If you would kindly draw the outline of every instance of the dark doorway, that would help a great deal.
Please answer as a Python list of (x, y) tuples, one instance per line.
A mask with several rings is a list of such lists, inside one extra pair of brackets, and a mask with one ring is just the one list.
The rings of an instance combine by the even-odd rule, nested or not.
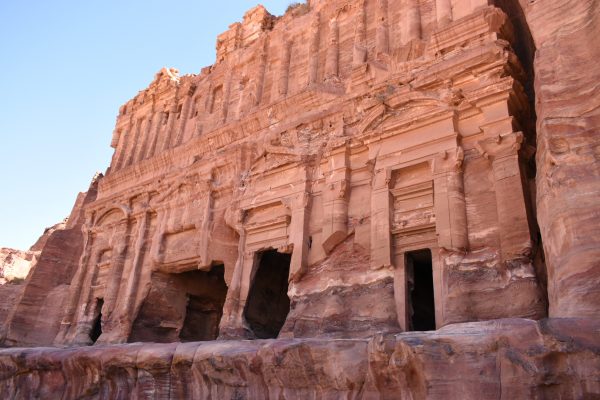
[(224, 278), (224, 265), (219, 265), (213, 267), (206, 275), (205, 279), (208, 280), (209, 287), (200, 293), (192, 291), (188, 295), (185, 318), (179, 337), (182, 342), (215, 340), (218, 336), (219, 330), (219, 325), (223, 312), (223, 308), (227, 292), (227, 287)]
[(407, 298), (409, 303), (407, 308), (409, 323), (409, 330), (420, 331), (436, 330), (435, 315), (434, 290), (432, 264), (432, 256), (430, 250), (426, 249), (406, 253), (405, 258), (407, 282)]
[(284, 324), (290, 309), (290, 301), (287, 294), (288, 288), (288, 280), (291, 258), (290, 254), (279, 253), (273, 249), (257, 254), (258, 271), (257, 270), (251, 286), (245, 310), (245, 318), (256, 337), (261, 339), (276, 338)]
[(92, 343), (95, 343), (101, 335), (102, 333), (101, 321), (102, 317), (102, 309), (104, 302), (102, 298), (97, 298), (95, 306), (95, 316), (90, 334), (90, 338), (92, 341)]
[(215, 340), (218, 336), (219, 326), (228, 289), (224, 277), (225, 270), (223, 264), (213, 265), (210, 271), (194, 270), (175, 274), (160, 272), (153, 272), (151, 280), (152, 286), (134, 322), (129, 338), (129, 342), (154, 342), (161, 343)]

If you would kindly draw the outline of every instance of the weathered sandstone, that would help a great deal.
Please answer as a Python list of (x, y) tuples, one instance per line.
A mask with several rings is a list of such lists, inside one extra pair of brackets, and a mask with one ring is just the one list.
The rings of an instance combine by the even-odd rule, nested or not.
[(41, 252), (0, 333), (4, 346), (63, 346), (0, 351), (0, 389), (11, 397), (273, 399), (474, 398), (594, 398), (600, 395), (600, 171), (598, 69), (591, 67), (600, 47), (594, 39), (600, 31), (600, 2), (557, 0), (314, 0), (290, 7), (284, 16), (274, 17), (259, 5), (217, 38), (216, 63), (195, 75), (180, 76), (175, 68), (162, 68), (147, 87), (120, 108), (111, 142), (115, 154), (105, 174), (95, 177), (88, 192), (80, 194), (64, 229), (54, 231), (34, 247)]
[(5, 398), (119, 399), (142, 398), (181, 399), (193, 398), (206, 399), (454, 399), (596, 398), (600, 393), (600, 347), (597, 339), (600, 323), (577, 319), (531, 320), (510, 319), (487, 322), (458, 324), (432, 332), (377, 335), (370, 339), (302, 339), (149, 344), (137, 343), (121, 345), (85, 347), (64, 350), (49, 348), (0, 350), (0, 391)]
[(537, 122), (537, 193), (538, 219), (543, 236), (548, 272), (548, 292), (550, 300), (550, 316), (565, 317), (598, 317), (600, 310), (600, 89), (600, 69), (593, 65), (600, 56), (600, 43), (596, 39), (600, 34), (600, 2), (595, 0), (576, 1), (561, 0), (530, 2), (523, 7), (536, 45), (535, 70), (535, 83)]

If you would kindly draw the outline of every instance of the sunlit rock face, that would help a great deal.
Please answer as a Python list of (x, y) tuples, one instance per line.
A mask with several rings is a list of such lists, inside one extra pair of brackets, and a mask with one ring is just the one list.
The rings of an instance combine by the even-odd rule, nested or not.
[[(598, 337), (593, 333), (600, 308), (598, 160), (596, 72), (586, 66), (600, 48), (589, 40), (600, 27), (596, 2), (495, 0), (320, 0), (291, 6), (283, 17), (274, 17), (259, 5), (217, 38), (217, 62), (195, 75), (180, 76), (175, 68), (162, 68), (148, 87), (120, 108), (111, 144), (115, 150), (110, 167), (78, 199), (66, 226), (39, 245), (40, 257), (2, 332), (5, 346), (97, 346), (70, 350), (5, 350), (0, 359), (7, 371), (3, 385), (18, 397), (23, 384), (32, 396), (42, 390), (75, 399), (88, 389), (101, 398), (155, 390), (175, 398), (313, 398), (317, 390), (323, 398), (461, 398), (543, 396), (580, 397), (598, 393)], [(39, 363), (47, 363), (55, 388), (28, 381)], [(70, 385), (69, 373), (99, 370)], [(461, 382), (462, 394), (447, 392), (452, 383)], [(575, 348), (558, 344), (565, 337), (578, 342)], [(579, 317), (565, 322), (544, 317)], [(550, 374), (557, 387), (547, 387)], [(238, 339), (279, 339), (252, 342)]]
[(49, 348), (0, 350), (0, 368), (3, 372), (0, 387), (4, 397), (17, 399), (64, 398), (125, 399), (129, 398), (194, 399), (484, 399), (508, 398), (513, 399), (546, 398), (580, 399), (593, 398), (600, 392), (598, 380), (600, 361), (597, 334), (600, 324), (596, 321), (577, 319), (560, 319), (536, 321), (520, 319), (506, 319), (486, 322), (456, 324), (431, 332), (411, 332), (396, 334), (379, 334), (369, 339), (306, 339), (198, 342), (158, 344), (139, 343), (64, 349)]

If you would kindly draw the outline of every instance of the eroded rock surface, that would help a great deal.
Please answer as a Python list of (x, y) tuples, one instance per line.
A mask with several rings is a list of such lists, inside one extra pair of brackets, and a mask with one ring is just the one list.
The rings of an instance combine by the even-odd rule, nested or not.
[(139, 398), (184, 399), (340, 399), (440, 399), (595, 398), (600, 395), (600, 347), (597, 339), (600, 321), (570, 319), (534, 320), (508, 319), (488, 322), (457, 324), (432, 332), (375, 335), (372, 339), (306, 339), (202, 342), (159, 344), (131, 344), (68, 349), (8, 349), (0, 351), (0, 390), (4, 398), (120, 399)]
[(535, 60), (535, 82), (538, 149), (537, 156), (537, 191), (538, 219), (542, 232), (548, 268), (548, 284), (551, 316), (572, 317), (596, 317), (600, 309), (600, 198), (600, 89), (600, 69), (591, 66), (600, 56), (600, 44), (596, 39), (600, 33), (600, 2), (593, 0), (570, 1), (569, 0), (529, 2), (523, 6), (537, 49)]
[[(88, 192), (80, 195), (66, 226), (36, 244), (40, 257), (1, 332), (5, 345), (96, 346), (92, 347), (14, 349), (0, 352), (1, 391), (16, 398), (167, 398), (246, 399), (595, 398), (600, 396), (600, 261), (598, 69), (590, 67), (599, 54), (599, 1), (451, 0), (316, 0), (290, 7), (284, 16), (274, 17), (259, 5), (217, 38), (217, 62), (196, 75), (180, 76), (175, 68), (163, 68), (146, 88), (120, 108), (111, 144), (115, 151), (106, 175), (95, 178)], [(543, 319), (550, 317), (585, 317), (580, 319)]]

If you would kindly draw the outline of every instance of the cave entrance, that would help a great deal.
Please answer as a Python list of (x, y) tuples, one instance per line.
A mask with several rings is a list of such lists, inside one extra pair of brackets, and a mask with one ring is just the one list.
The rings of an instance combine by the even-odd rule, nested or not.
[[(227, 288), (224, 277), (224, 265), (220, 264), (213, 267), (209, 272), (193, 271), (195, 277), (191, 279), (203, 280), (204, 282), (191, 288), (187, 294), (187, 302), (184, 321), (179, 337), (182, 342), (215, 340), (218, 336), (219, 330), (219, 326), (227, 293)], [(195, 291), (194, 289), (204, 286), (204, 290)]]
[(291, 258), (291, 254), (280, 253), (275, 250), (268, 250), (257, 254), (255, 264), (258, 263), (258, 267), (250, 289), (244, 314), (245, 318), (256, 337), (261, 339), (276, 338), (284, 324), (290, 309), (290, 301), (287, 294), (288, 288), (288, 280)]
[(179, 273), (153, 272), (151, 280), (152, 286), (134, 322), (129, 338), (129, 342), (148, 342), (167, 343), (176, 342), (207, 341), (217, 339), (219, 332), (219, 326), (228, 289), (224, 278), (225, 270), (224, 265), (220, 263), (215, 265), (208, 271), (195, 270)]
[(407, 285), (407, 299), (409, 303), (407, 308), (409, 325), (409, 330), (420, 331), (436, 330), (435, 314), (434, 291), (432, 261), (432, 254), (429, 249), (425, 249), (406, 253), (405, 258)]
[(92, 328), (89, 335), (92, 343), (95, 343), (101, 335), (102, 333), (101, 318), (102, 320), (102, 310), (104, 303), (103, 298), (97, 298), (95, 306), (94, 317)]

